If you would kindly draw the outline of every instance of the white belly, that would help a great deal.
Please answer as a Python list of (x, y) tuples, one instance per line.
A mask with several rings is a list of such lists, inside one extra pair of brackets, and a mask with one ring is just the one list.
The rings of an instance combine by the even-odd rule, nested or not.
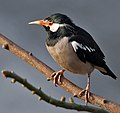
[(74, 50), (73, 49), (72, 45), (69, 42), (68, 44), (68, 39), (69, 38), (65, 37), (59, 41), (54, 47), (50, 46), (47, 46), (46, 44), (47, 50), (48, 50), (50, 54), (57, 63), (63, 68), (71, 72), (79, 74), (89, 74), (93, 71), (94, 67), (88, 62), (85, 63), (80, 60), (77, 56)]

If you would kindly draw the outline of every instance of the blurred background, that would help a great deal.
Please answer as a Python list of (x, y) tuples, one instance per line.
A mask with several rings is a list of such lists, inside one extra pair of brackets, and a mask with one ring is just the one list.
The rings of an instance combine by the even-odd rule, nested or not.
[[(118, 76), (118, 80), (114, 80), (107, 76), (103, 76), (102, 74), (95, 70), (92, 75), (91, 80), (91, 91), (98, 95), (114, 101), (120, 103), (120, 74), (119, 76), (120, 71), (119, 66), (120, 68), (120, 0), (109, 0), (103, 1), (93, 0), (87, 1), (89, 0), (71, 0), (67, 1), (63, 0), (0, 0), (0, 32), (19, 45), (28, 51), (31, 52), (38, 58), (57, 71), (61, 69), (54, 61), (51, 57), (47, 51), (45, 47), (45, 40), (46, 34), (45, 30), (41, 27), (34, 25), (28, 25), (29, 22), (38, 19), (43, 19), (48, 16), (54, 13), (58, 12), (63, 13), (67, 15), (72, 19), (74, 23), (88, 31), (92, 35), (99, 45), (105, 54), (107, 63), (113, 72)], [(31, 94), (31, 92), (22, 87), (17, 83), (14, 85), (11, 84), (9, 80), (4, 79), (0, 73), (0, 112), (3, 113), (43, 113), (41, 112), (50, 113), (56, 112), (59, 113), (79, 113), (76, 111), (68, 110), (61, 108), (55, 107), (43, 101), (38, 101), (38, 97)], [(72, 97), (72, 95), (60, 88), (54, 86), (52, 82), (48, 82), (44, 76), (31, 66), (26, 63), (14, 55), (7, 51), (0, 48), (0, 71), (3, 69), (12, 70), (23, 78), (27, 78), (27, 80), (37, 87), (41, 87), (44, 92), (49, 95), (59, 100), (61, 96), (65, 96), (68, 101), (68, 97)], [(87, 80), (87, 77), (76, 75), (69, 72), (65, 72), (65, 76), (70, 80), (79, 86), (85, 88)], [(74, 98), (75, 102), (79, 103), (84, 104), (84, 102), (78, 99)]]

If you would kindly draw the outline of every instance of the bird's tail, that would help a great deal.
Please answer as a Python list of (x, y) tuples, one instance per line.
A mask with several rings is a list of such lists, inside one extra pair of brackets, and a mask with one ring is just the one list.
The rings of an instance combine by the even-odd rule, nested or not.
[(110, 69), (106, 64), (104, 67), (97, 67), (97, 68), (102, 74), (111, 76), (113, 79), (116, 79), (117, 77)]

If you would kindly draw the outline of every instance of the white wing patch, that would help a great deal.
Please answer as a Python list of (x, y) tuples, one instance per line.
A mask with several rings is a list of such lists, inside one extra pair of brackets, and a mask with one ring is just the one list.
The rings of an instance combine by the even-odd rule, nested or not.
[(80, 46), (79, 43), (76, 42), (76, 41), (74, 41), (70, 43), (72, 44), (72, 45), (75, 52), (76, 52), (79, 46)]
[(96, 49), (92, 49), (92, 48), (87, 46), (83, 46), (83, 45), (78, 43), (75, 41), (71, 42), (71, 43), (75, 52), (77, 51), (78, 47), (79, 47), (84, 50), (86, 51), (87, 50), (90, 52), (94, 52), (95, 50)]

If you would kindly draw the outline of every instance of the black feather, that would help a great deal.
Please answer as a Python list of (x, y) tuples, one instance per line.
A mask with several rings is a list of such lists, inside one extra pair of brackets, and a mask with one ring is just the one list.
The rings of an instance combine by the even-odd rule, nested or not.
[[(69, 42), (70, 43), (72, 43), (74, 41), (80, 45), (82, 45), (82, 47), (78, 46), (77, 47), (76, 51), (75, 51), (80, 60), (84, 62), (84, 63), (88, 62), (95, 66), (97, 66), (102, 68), (106, 71), (99, 70), (102, 74), (111, 76), (112, 78), (116, 79), (117, 77), (115, 75), (109, 68), (106, 64), (105, 59), (104, 61), (105, 57), (103, 53), (97, 44), (93, 39), (91, 35), (84, 30), (80, 28), (79, 29), (79, 33), (76, 35), (70, 37)], [(93, 50), (95, 51), (90, 51), (89, 49), (90, 47)]]
[(100, 66), (101, 67), (106, 65), (105, 61), (104, 60), (105, 55), (104, 57), (104, 55), (96, 43), (91, 36), (87, 35), (89, 36), (86, 37), (82, 35), (75, 35), (77, 36), (72, 36), (69, 40), (69, 42), (71, 42), (75, 41), (80, 44), (82, 44), (85, 49), (86, 46), (95, 50), (96, 51), (91, 51), (91, 52), (88, 50), (87, 49), (85, 50), (79, 47), (78, 48), (76, 51), (77, 56), (81, 59), (80, 60), (84, 62), (85, 64), (86, 61), (91, 63), (92, 64), (97, 65), (95, 66)]
[(108, 65), (104, 66), (104, 68), (107, 72), (100, 71), (102, 74), (111, 76), (114, 80), (115, 79), (118, 77), (108, 68), (110, 67), (106, 66)]

